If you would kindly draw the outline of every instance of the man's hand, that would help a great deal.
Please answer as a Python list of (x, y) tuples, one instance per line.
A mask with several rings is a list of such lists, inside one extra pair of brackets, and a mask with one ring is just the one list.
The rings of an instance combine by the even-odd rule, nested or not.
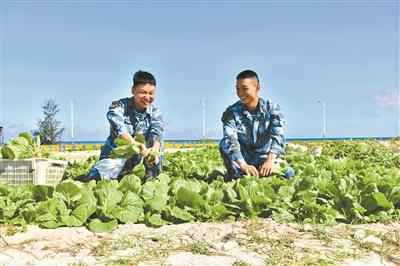
[(138, 142), (135, 143), (139, 146), (141, 156), (144, 158), (146, 158), (148, 155), (150, 151), (151, 150), (147, 148), (146, 145)]
[(259, 167), (260, 176), (262, 176), (262, 177), (271, 175), (274, 161), (276, 157), (275, 154), (271, 153), (270, 153), (267, 158), (264, 162), (265, 163), (261, 164), (260, 169)]
[(147, 147), (143, 143), (136, 141), (134, 137), (132, 137), (129, 133), (125, 132), (124, 132), (120, 134), (120, 137), (126, 141), (130, 144), (135, 145), (139, 147), (139, 151), (141, 156), (146, 157), (148, 155), (148, 151)]
[(131, 144), (138, 146), (139, 148), (140, 155), (145, 158), (148, 154), (149, 153), (149, 149), (147, 148), (145, 144), (138, 141), (128, 133), (125, 132), (120, 135), (120, 136)]
[(259, 177), (259, 173), (256, 167), (252, 165), (247, 164), (245, 161), (239, 161), (238, 163), (241, 170), (243, 172), (248, 175), (255, 176)]
[(159, 148), (154, 146), (148, 149), (148, 154), (146, 158), (148, 163), (151, 165), (157, 165), (159, 163), (160, 159), (159, 152), (160, 154)]

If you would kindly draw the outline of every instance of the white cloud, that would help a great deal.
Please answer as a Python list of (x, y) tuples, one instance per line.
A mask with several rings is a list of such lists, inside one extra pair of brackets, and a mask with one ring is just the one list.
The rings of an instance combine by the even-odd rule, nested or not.
[(376, 94), (375, 94), (373, 98), (376, 104), (381, 107), (385, 108), (396, 109), (400, 107), (400, 97), (399, 90), (383, 90)]

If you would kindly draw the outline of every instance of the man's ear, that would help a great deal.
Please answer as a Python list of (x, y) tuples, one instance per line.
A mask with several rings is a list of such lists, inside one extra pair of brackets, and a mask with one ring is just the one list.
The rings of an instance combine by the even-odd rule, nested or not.
[(260, 84), (257, 80), (257, 86), (256, 84), (257, 92), (259, 92), (261, 88), (260, 89)]
[(132, 95), (135, 95), (135, 87), (133, 86), (132, 85), (131, 90)]

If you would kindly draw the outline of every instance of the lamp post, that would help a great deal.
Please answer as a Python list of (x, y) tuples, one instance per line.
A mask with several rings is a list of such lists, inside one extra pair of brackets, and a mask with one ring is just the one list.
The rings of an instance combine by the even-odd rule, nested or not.
[(316, 101), (321, 104), (322, 110), (322, 138), (325, 139), (326, 135), (326, 102), (320, 100)]

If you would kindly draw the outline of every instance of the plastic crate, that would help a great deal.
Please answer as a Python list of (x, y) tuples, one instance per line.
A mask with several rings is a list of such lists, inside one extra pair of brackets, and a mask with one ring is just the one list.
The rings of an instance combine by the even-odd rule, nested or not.
[(4, 159), (0, 159), (0, 182), (4, 182), (13, 185), (27, 184), (44, 185), (56, 185), (61, 181), (68, 163), (67, 161), (46, 159), (38, 158), (32, 159), (24, 159), (14, 160)]

